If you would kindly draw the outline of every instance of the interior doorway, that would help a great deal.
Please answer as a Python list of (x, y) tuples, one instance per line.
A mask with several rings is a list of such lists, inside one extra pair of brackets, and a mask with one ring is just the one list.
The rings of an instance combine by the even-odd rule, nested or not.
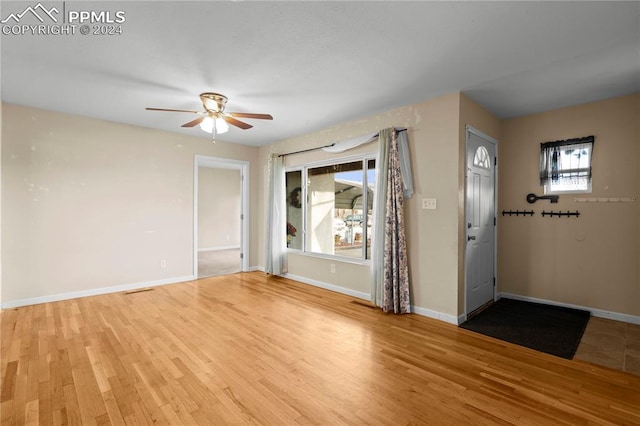
[(194, 261), (193, 272), (197, 278), (230, 274), (248, 270), (248, 256), (246, 255), (248, 247), (248, 162), (196, 155), (194, 167), (194, 208), (193, 257)]
[(497, 144), (496, 140), (467, 125), (466, 132), (466, 215), (465, 288), (465, 312), (466, 316), (495, 299), (496, 241), (496, 192)]

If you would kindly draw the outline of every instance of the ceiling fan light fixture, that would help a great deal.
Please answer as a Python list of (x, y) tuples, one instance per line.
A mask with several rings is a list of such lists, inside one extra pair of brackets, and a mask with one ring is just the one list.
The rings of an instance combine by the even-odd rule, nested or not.
[(206, 117), (199, 125), (202, 130), (207, 133), (212, 133), (213, 129), (214, 123), (213, 119), (210, 117)]
[(219, 118), (215, 119), (215, 120), (211, 117), (206, 117), (199, 125), (202, 130), (207, 133), (213, 133), (214, 127), (215, 125), (215, 130), (216, 134), (220, 134), (225, 133), (229, 130), (229, 126), (223, 119)]
[(210, 92), (204, 92), (199, 95), (203, 105), (204, 111), (158, 108), (146, 108), (146, 110), (156, 111), (179, 112), (198, 114), (199, 117), (184, 124), (180, 127), (187, 128), (191, 128), (199, 125), (203, 131), (212, 135), (212, 139), (215, 143), (216, 135), (226, 133), (229, 129), (230, 124), (240, 129), (245, 130), (252, 128), (252, 125), (238, 119), (241, 118), (273, 120), (273, 117), (269, 114), (264, 114), (241, 112), (224, 112), (227, 101), (227, 97), (218, 93)]
[(225, 120), (221, 118), (217, 118), (215, 121), (216, 129), (217, 133), (221, 134), (225, 133), (229, 130), (229, 126)]

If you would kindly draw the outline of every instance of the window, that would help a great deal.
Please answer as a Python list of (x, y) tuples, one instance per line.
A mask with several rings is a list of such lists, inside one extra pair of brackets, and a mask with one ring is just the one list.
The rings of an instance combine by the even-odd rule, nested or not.
[(285, 179), (287, 198), (287, 240), (287, 247), (295, 249), (302, 249), (302, 237), (303, 233), (302, 222), (302, 172), (299, 170), (286, 173)]
[[(304, 167), (300, 170), (286, 172), (286, 181), (288, 197), (287, 218), (287, 235), (288, 247), (318, 254), (339, 256), (357, 259), (370, 259), (372, 228), (373, 200), (376, 172), (374, 159), (368, 158)], [(295, 199), (304, 200), (297, 206), (293, 204)], [(295, 190), (299, 191), (299, 199), (296, 194)], [(302, 185), (302, 181), (306, 181), (306, 186)]]
[(592, 169), (591, 164), (594, 142), (594, 135), (588, 137), (544, 143), (541, 144), (540, 165), (540, 185), (544, 187), (544, 194), (573, 193), (591, 193)]
[(473, 165), (479, 167), (487, 169), (491, 169), (491, 164), (489, 155), (487, 150), (483, 145), (477, 148), (474, 156)]

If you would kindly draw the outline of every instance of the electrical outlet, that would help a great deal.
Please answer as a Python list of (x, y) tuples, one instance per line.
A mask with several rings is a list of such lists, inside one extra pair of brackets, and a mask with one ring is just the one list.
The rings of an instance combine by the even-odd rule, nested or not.
[(161, 259), (160, 262), (160, 267), (163, 269), (167, 267), (167, 263), (166, 259)]
[(335, 263), (334, 265), (333, 263), (330, 265), (330, 269), (331, 273), (335, 273), (336, 271)]
[(433, 198), (423, 198), (422, 201), (422, 209), (436, 209), (437, 207), (437, 199)]

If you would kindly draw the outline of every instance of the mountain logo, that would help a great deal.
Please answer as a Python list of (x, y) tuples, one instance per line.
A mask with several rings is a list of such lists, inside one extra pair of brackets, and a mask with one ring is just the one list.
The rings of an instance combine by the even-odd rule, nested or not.
[(45, 21), (44, 17), (47, 17), (55, 23), (59, 22), (54, 14), (55, 12), (56, 16), (59, 12), (57, 8), (53, 7), (48, 10), (41, 4), (43, 3), (39, 3), (35, 6), (28, 6), (25, 10), (20, 13), (12, 13), (0, 22), (0, 23), (5, 24), (12, 20), (16, 23), (18, 23), (26, 16), (31, 15), (35, 17), (39, 22), (44, 23)]

